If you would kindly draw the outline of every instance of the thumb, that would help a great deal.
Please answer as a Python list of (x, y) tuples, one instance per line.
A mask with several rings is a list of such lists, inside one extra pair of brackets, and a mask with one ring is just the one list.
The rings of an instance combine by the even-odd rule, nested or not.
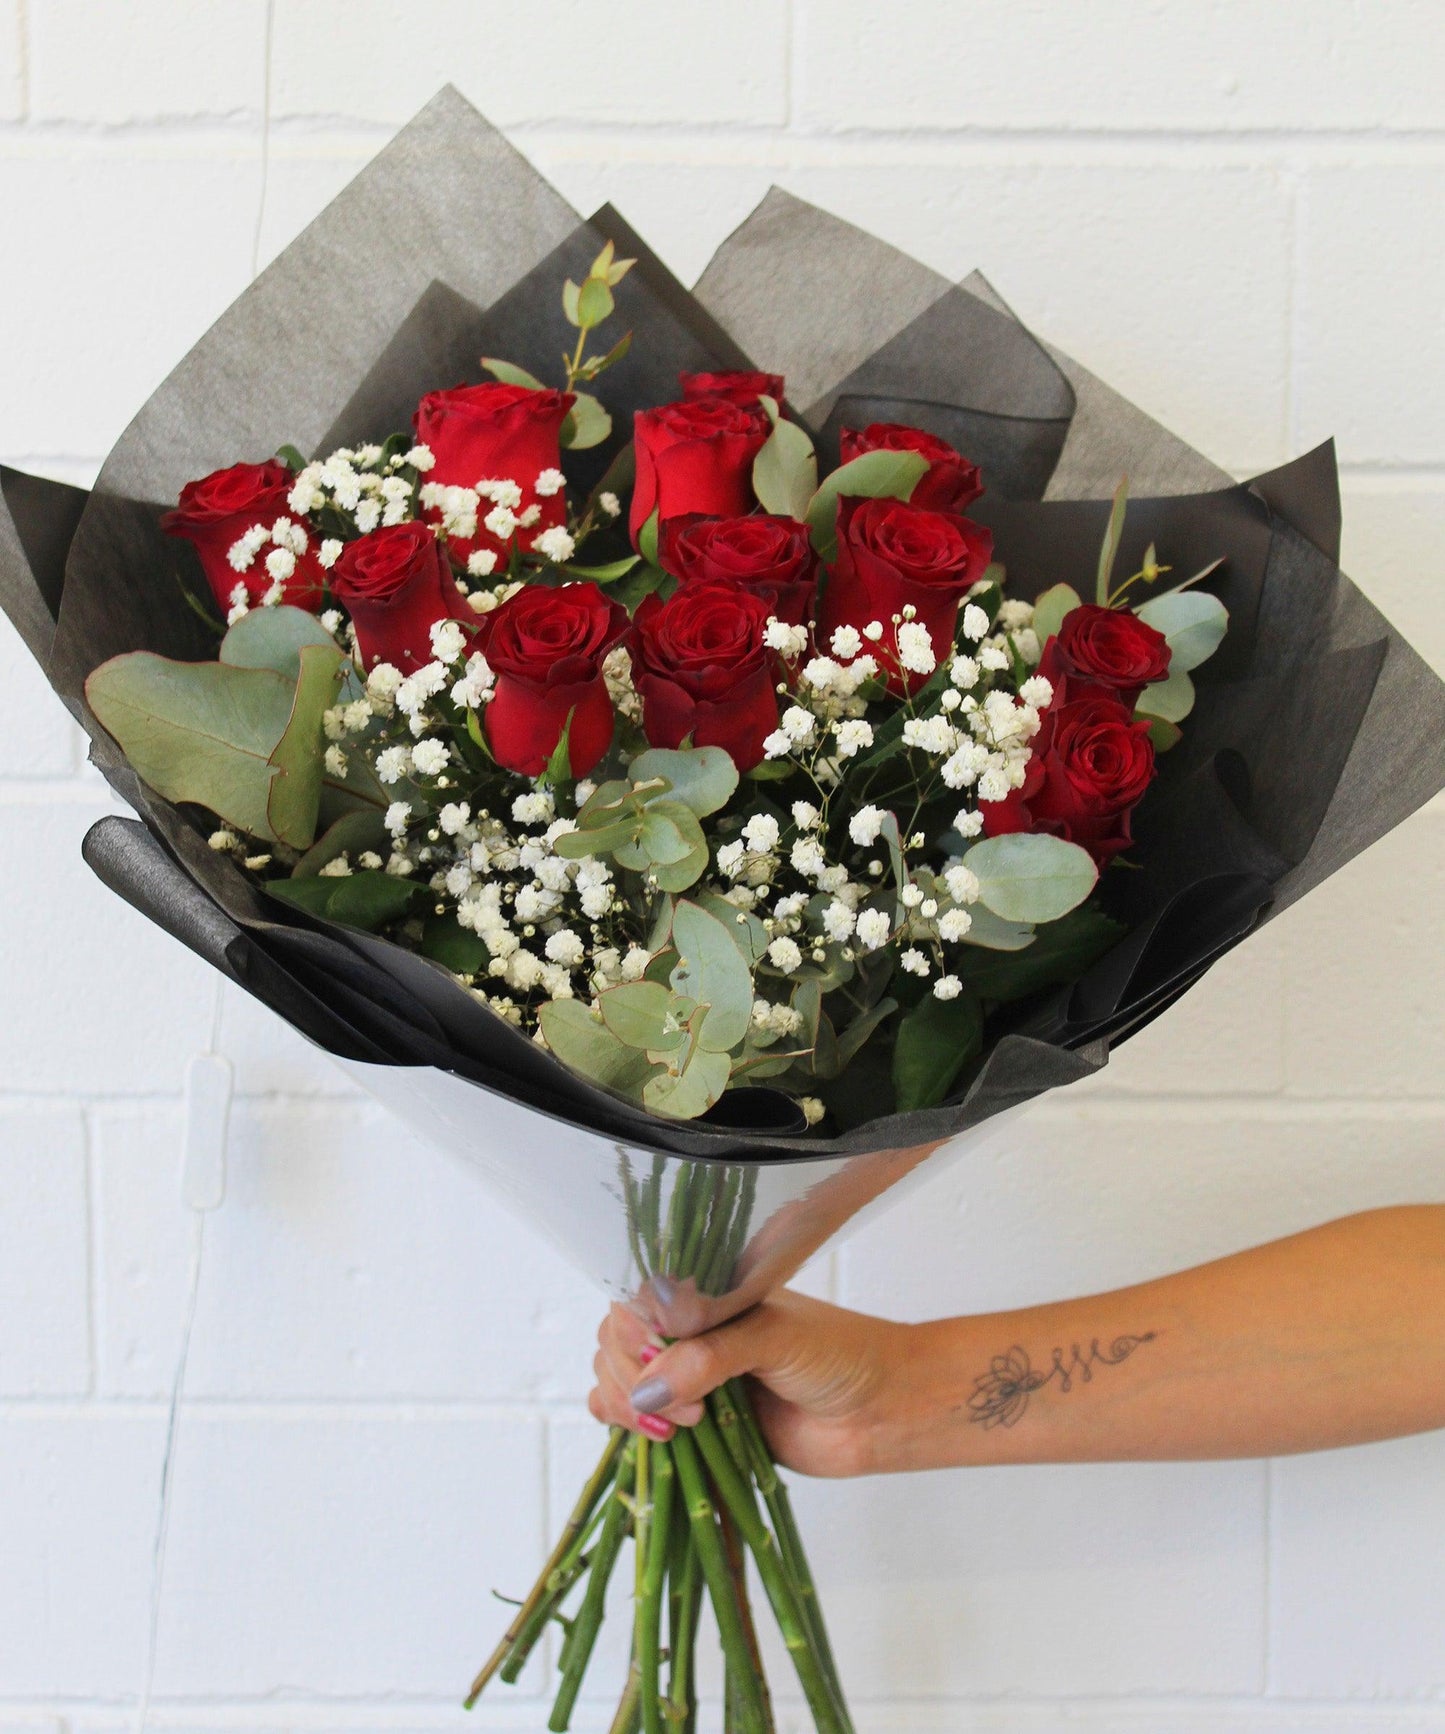
[(766, 1314), (749, 1314), (700, 1336), (676, 1342), (658, 1353), (647, 1365), (645, 1375), (628, 1396), (632, 1406), (639, 1414), (657, 1414), (677, 1407), (698, 1403), (727, 1380), (765, 1368), (769, 1333)]

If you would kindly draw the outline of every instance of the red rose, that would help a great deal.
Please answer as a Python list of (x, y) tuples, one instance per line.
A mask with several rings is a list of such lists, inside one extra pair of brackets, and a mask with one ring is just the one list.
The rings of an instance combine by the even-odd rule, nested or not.
[[(287, 518), (305, 531), (299, 515), (291, 512), (287, 498), (295, 478), (285, 465), (274, 458), (261, 464), (237, 464), (187, 484), (181, 491), (177, 507), (161, 516), (160, 527), (167, 534), (189, 540), (195, 547), (213, 595), (223, 614), (228, 613), (237, 584), (244, 584), (248, 603), (257, 605), (275, 580), (265, 561), (277, 548), (269, 542), (254, 550), (249, 566), (242, 570), (230, 564), (229, 551), (248, 530), (260, 526), (269, 530), (279, 519)], [(311, 546), (295, 560), (294, 571), (285, 579), (282, 600), (289, 605), (314, 610), (320, 606), (324, 575)]]
[(631, 645), (634, 681), (644, 703), (643, 729), (652, 745), (673, 748), (690, 736), (694, 745), (718, 745), (728, 752), (741, 772), (750, 769), (764, 758), (764, 740), (777, 726), (777, 702), (773, 682), (773, 659), (762, 638), (772, 607), (765, 597), (731, 583), (700, 582), (681, 585), (665, 604), (651, 594), (636, 608)]
[(475, 629), (477, 619), (456, 584), (443, 547), (430, 526), (412, 521), (375, 530), (347, 544), (330, 571), (333, 592), (349, 611), (366, 668), (385, 661), (407, 674), (433, 660), (429, 629), (449, 617)]
[(585, 776), (605, 754), (613, 737), (614, 716), (603, 673), (604, 660), (629, 627), (625, 610), (605, 596), (596, 584), (588, 582), (557, 587), (527, 585), (481, 621), (481, 648), (498, 681), (485, 715), (487, 741), (499, 764), (524, 775), (537, 776), (555, 751), (570, 713), (569, 758), (573, 777)]
[[(434, 466), (423, 476), (423, 487), (434, 485), (473, 488), (485, 480), (514, 482), (521, 498), (511, 509), (519, 516), (537, 507), (538, 516), (521, 532), (526, 547), (547, 529), (566, 524), (567, 509), (564, 490), (539, 494), (536, 481), (546, 471), (560, 472), (559, 431), (575, 399), (573, 394), (493, 382), (430, 393), (423, 398), (412, 420), (417, 440), (433, 452)], [(496, 503), (483, 497), (479, 507), (477, 534), (449, 540), (451, 555), (463, 565), (474, 550), (490, 551), (505, 559), (516, 535), (497, 536), (483, 525)], [(441, 514), (433, 507), (428, 514), (434, 519)]]
[(731, 517), (745, 514), (753, 504), (751, 473), (754, 459), (769, 435), (769, 423), (760, 406), (748, 410), (715, 395), (635, 413), (636, 476), (628, 524), (634, 540), (655, 509), (662, 520), (685, 514)]
[(840, 459), (844, 463), (873, 450), (915, 451), (928, 459), (930, 466), (909, 496), (912, 504), (937, 510), (961, 512), (984, 492), (979, 469), (946, 442), (922, 430), (902, 424), (874, 422), (861, 431), (843, 427), (840, 434)]
[(1081, 696), (1088, 690), (1098, 689), (1115, 696), (1131, 711), (1144, 687), (1167, 678), (1171, 657), (1166, 637), (1131, 612), (1084, 603), (1066, 614), (1057, 635), (1047, 640), (1038, 672), (1053, 683), (1055, 702)]
[(664, 521), (659, 540), (659, 563), (683, 584), (712, 581), (733, 582), (767, 599), (773, 614), (791, 624), (811, 623), (817, 582), (817, 562), (806, 524), (784, 517), (759, 514), (727, 518), (713, 518), (692, 514)]
[(679, 373), (679, 381), (683, 399), (690, 400), (711, 396), (721, 397), (743, 408), (755, 408), (761, 395), (769, 395), (780, 406), (784, 396), (784, 375), (769, 372), (736, 370), (713, 372)]
[(992, 532), (966, 518), (893, 499), (840, 499), (837, 556), (825, 584), (818, 625), (818, 642), (827, 645), (838, 626), (852, 626), (861, 632), (873, 621), (883, 624), (883, 637), (871, 650), (887, 670), (891, 691), (913, 691), (929, 677), (899, 668), (895, 655), (893, 618), (911, 604), (915, 620), (928, 630), (936, 662), (944, 660), (953, 646), (958, 609), (965, 594), (987, 568), (992, 550)]
[(1022, 788), (1009, 794), (1004, 801), (982, 805), (985, 832), (991, 836), (1012, 832), (1047, 832), (1084, 847), (1101, 868), (1132, 842), (1131, 814), (1153, 780), (1156, 762), (1147, 720), (1135, 720), (1130, 710), (1113, 698), (1094, 693), (1063, 704), (1054, 703), (1045, 711)]

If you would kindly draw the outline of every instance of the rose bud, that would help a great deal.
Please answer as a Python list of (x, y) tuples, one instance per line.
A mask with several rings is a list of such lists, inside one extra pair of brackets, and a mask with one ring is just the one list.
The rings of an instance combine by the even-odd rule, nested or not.
[(655, 509), (661, 521), (684, 514), (730, 517), (745, 514), (754, 503), (750, 476), (754, 459), (769, 435), (769, 422), (759, 406), (748, 410), (715, 395), (636, 412), (634, 423), (636, 474), (628, 526), (634, 540)]
[(659, 538), (659, 564), (683, 584), (713, 581), (734, 583), (765, 598), (775, 616), (797, 626), (811, 623), (817, 584), (817, 561), (806, 524), (786, 517), (758, 514), (724, 519), (691, 514), (664, 521)]
[(1132, 842), (1131, 815), (1155, 776), (1155, 758), (1148, 719), (1135, 719), (1128, 708), (1109, 696), (1093, 694), (1064, 703), (1052, 702), (1034, 739), (1023, 786), (1000, 801), (981, 805), (986, 835), (994, 836), (1012, 832), (1047, 832), (1084, 847), (1101, 868)]
[(365, 668), (386, 661), (407, 674), (433, 660), (430, 632), (433, 625), (454, 618), (475, 629), (477, 619), (455, 581), (444, 549), (430, 526), (412, 521), (375, 530), (347, 544), (329, 572), (333, 592), (349, 611)]
[(887, 672), (890, 691), (914, 691), (928, 679), (928, 673), (899, 667), (893, 619), (912, 605), (914, 621), (927, 629), (935, 664), (942, 662), (953, 647), (958, 611), (964, 595), (986, 570), (992, 553), (992, 532), (962, 516), (922, 508), (896, 499), (843, 499), (839, 503), (837, 556), (824, 585), (817, 636), (825, 646), (839, 626), (852, 626), (861, 633), (873, 622), (882, 624), (883, 638), (867, 646)]
[(614, 714), (603, 671), (604, 659), (629, 629), (626, 611), (604, 595), (594, 582), (558, 587), (526, 586), (481, 620), (480, 646), (496, 678), (495, 693), (484, 714), (488, 744), (499, 765), (524, 775), (536, 776), (545, 768), (560, 740), (570, 713), (569, 760), (572, 777), (586, 776), (605, 754), (613, 738)]
[[(279, 459), (258, 464), (238, 464), (185, 484), (176, 507), (162, 516), (159, 527), (168, 535), (189, 540), (194, 546), (215, 599), (223, 614), (229, 613), (236, 587), (243, 584), (249, 605), (257, 605), (275, 582), (276, 572), (266, 563), (272, 554), (291, 554), (293, 568), (283, 578), (282, 603), (314, 611), (320, 606), (324, 574), (301, 515), (292, 513), (287, 499), (295, 478)], [(269, 542), (270, 529), (285, 518), (307, 537), (308, 545), (303, 553)], [(231, 552), (248, 531), (265, 528), (269, 540), (251, 549), (247, 564), (232, 563)]]
[(1167, 678), (1171, 657), (1166, 637), (1130, 611), (1082, 603), (1065, 616), (1058, 633), (1047, 641), (1038, 672), (1053, 683), (1056, 704), (1098, 689), (1132, 710), (1144, 687)]
[(784, 375), (769, 372), (735, 370), (714, 372), (683, 372), (678, 375), (683, 400), (693, 400), (704, 397), (721, 397), (743, 408), (754, 408), (763, 394), (769, 396), (781, 406), (784, 395)]
[(701, 581), (681, 585), (666, 603), (649, 594), (636, 610), (630, 644), (634, 683), (644, 703), (643, 728), (651, 745), (675, 749), (689, 735), (694, 745), (723, 747), (743, 772), (762, 761), (766, 737), (777, 728), (777, 700), (774, 688), (774, 660), (762, 637), (773, 607), (765, 597), (732, 583)]
[[(412, 421), (417, 441), (431, 451), (434, 462), (423, 478), (423, 491), (433, 486), (475, 488), (482, 482), (511, 482), (517, 493), (500, 501), (481, 498), (476, 535), (449, 539), (450, 553), (463, 566), (474, 552), (491, 552), (503, 563), (518, 535), (526, 549), (546, 530), (565, 525), (568, 512), (563, 488), (538, 493), (538, 477), (560, 475), (560, 430), (575, 399), (574, 394), (491, 382), (430, 393), (422, 399)], [(439, 507), (425, 507), (433, 522), (441, 516)]]
[(840, 460), (844, 463), (873, 450), (913, 451), (927, 458), (930, 466), (909, 497), (912, 504), (936, 510), (961, 512), (984, 492), (980, 470), (945, 441), (922, 430), (902, 424), (875, 422), (860, 431), (843, 427), (840, 433)]

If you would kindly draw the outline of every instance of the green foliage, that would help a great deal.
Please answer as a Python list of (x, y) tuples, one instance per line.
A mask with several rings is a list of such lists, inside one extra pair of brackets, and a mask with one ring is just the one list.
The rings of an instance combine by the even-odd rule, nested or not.
[(1128, 931), (1121, 924), (1086, 904), (1056, 921), (1041, 926), (1028, 948), (1013, 952), (976, 948), (964, 952), (960, 970), (967, 988), (983, 1000), (1002, 1003), (1018, 1000), (1040, 991), (1074, 981)]
[(1087, 850), (1046, 833), (1013, 833), (982, 840), (969, 850), (965, 862), (978, 878), (980, 902), (1008, 922), (1041, 923), (1056, 921), (1080, 904), (1093, 890), (1099, 873)]
[(660, 515), (656, 507), (639, 529), (636, 545), (643, 559), (651, 566), (658, 566), (658, 542)]
[(978, 1000), (966, 993), (951, 1000), (939, 1000), (929, 993), (900, 1019), (893, 1052), (892, 1072), (896, 1111), (904, 1112), (942, 1103), (964, 1065), (978, 1054), (982, 1047), (983, 1017)]
[(1096, 601), (1101, 607), (1110, 605), (1112, 576), (1123, 532), (1128, 494), (1128, 479), (1123, 477), (1116, 490), (1099, 557), (1096, 590)]
[(1139, 618), (1163, 634), (1170, 646), (1170, 675), (1187, 673), (1204, 662), (1217, 650), (1227, 631), (1228, 613), (1222, 602), (1209, 592), (1193, 591), (1169, 592), (1141, 604), (1135, 611)]
[(724, 805), (738, 783), (736, 770), (727, 754), (718, 748), (649, 749), (632, 760), (627, 779), (612, 779), (596, 789), (577, 815), (577, 830), (557, 838), (556, 850), (569, 859), (612, 855), (621, 867), (651, 876), (660, 890), (674, 894), (694, 884), (707, 867), (710, 852), (698, 818)]
[(264, 889), (272, 896), (312, 914), (373, 932), (405, 915), (428, 894), (427, 887), (412, 880), (392, 876), (380, 870), (367, 870), (344, 876), (315, 876), (268, 881)]
[(928, 460), (917, 452), (879, 450), (865, 453), (834, 470), (824, 478), (808, 505), (805, 513), (814, 546), (821, 558), (828, 562), (836, 554), (836, 523), (838, 502), (841, 497), (895, 498), (907, 500), (928, 468)]
[(569, 563), (563, 568), (569, 577), (592, 582), (605, 586), (625, 577), (639, 565), (641, 556), (632, 555), (603, 564), (590, 566)]
[(481, 357), (482, 368), (501, 382), (533, 390), (543, 390), (547, 389), (543, 382), (534, 375), (517, 365), (495, 357)]
[(1059, 583), (1041, 593), (1034, 603), (1033, 627), (1042, 646), (1050, 637), (1056, 636), (1066, 615), (1081, 604), (1081, 598), (1069, 584)]
[(283, 605), (252, 609), (227, 630), (218, 653), (219, 661), (232, 667), (272, 669), (294, 683), (300, 676), (302, 648), (310, 646), (336, 651), (335, 641), (312, 612)]
[(381, 852), (389, 848), (389, 841), (381, 811), (374, 807), (362, 807), (345, 813), (333, 821), (310, 849), (303, 854), (292, 870), (293, 877), (308, 877), (319, 873), (320, 869), (343, 854), (356, 855), (371, 849)]
[(426, 918), (419, 947), (422, 954), (460, 976), (475, 977), (484, 970), (489, 960), (488, 948), (477, 934), (461, 926), (455, 915), (449, 912), (439, 915), (433, 912)]
[(964, 942), (975, 947), (994, 951), (1013, 952), (1021, 951), (1032, 944), (1035, 934), (1033, 924), (1004, 921), (981, 903), (975, 903), (970, 909), (972, 924)]
[(681, 900), (674, 909), (672, 939), (680, 958), (671, 975), (671, 987), (676, 994), (692, 1001), (704, 1012), (695, 1037), (698, 1045), (711, 1053), (724, 1053), (742, 1041), (749, 1027), (754, 995), (751, 975), (725, 925), (699, 905)]
[(1183, 672), (1172, 672), (1165, 680), (1146, 687), (1141, 694), (1136, 706), (1136, 715), (1175, 724), (1188, 716), (1194, 705), (1196, 694), (1190, 674)]
[(772, 432), (754, 461), (752, 476), (754, 492), (766, 512), (801, 520), (805, 519), (809, 504), (817, 490), (817, 460), (811, 439), (800, 426), (781, 417), (777, 403), (765, 394), (760, 400), (773, 423)]
[(662, 779), (668, 784), (667, 792), (687, 806), (700, 818), (722, 808), (736, 790), (739, 781), (737, 769), (730, 755), (720, 747), (691, 747), (676, 749), (651, 748), (635, 757), (628, 766), (630, 779), (636, 785)]
[(298, 473), (306, 467), (307, 460), (304, 456), (294, 445), (287, 443), (278, 447), (274, 456), (294, 473)]
[(596, 1083), (636, 1100), (640, 1098), (643, 1085), (655, 1068), (645, 1052), (624, 1044), (589, 1008), (576, 999), (547, 1001), (539, 1010), (539, 1020), (546, 1042), (553, 1053), (564, 1063)]
[(613, 423), (610, 415), (596, 397), (579, 391), (560, 431), (559, 442), (564, 449), (580, 450), (592, 448), (602, 443), (610, 436)]

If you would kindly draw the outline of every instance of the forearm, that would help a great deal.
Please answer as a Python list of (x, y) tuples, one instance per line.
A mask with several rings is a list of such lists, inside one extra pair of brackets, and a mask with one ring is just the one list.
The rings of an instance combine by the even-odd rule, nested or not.
[(1333, 1447), (1445, 1426), (1445, 1205), (1370, 1212), (1153, 1282), (1089, 1298), (1016, 1311), (899, 1328), (898, 1371), (868, 1419), (868, 1456), (877, 1470), (1017, 1462), (1248, 1457)]

